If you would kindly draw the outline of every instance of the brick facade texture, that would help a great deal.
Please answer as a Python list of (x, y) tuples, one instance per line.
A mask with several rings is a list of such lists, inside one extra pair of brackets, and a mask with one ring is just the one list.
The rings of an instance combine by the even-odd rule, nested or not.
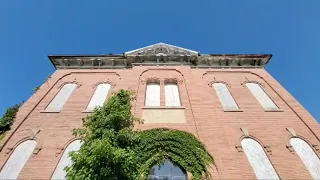
[[(241, 146), (241, 139), (244, 135), (240, 128), (247, 128), (250, 136), (263, 145), (270, 148), (264, 148), (276, 171), (281, 179), (313, 179), (296, 153), (290, 151), (289, 145), (290, 133), (285, 128), (293, 128), (298, 135), (306, 140), (310, 145), (319, 145), (320, 127), (316, 121), (300, 103), (288, 92), (264, 69), (192, 69), (188, 66), (165, 66), (159, 67), (137, 66), (130, 69), (113, 70), (109, 69), (56, 70), (52, 76), (42, 85), (38, 91), (23, 104), (11, 129), (0, 143), (1, 148), (0, 157), (0, 167), (1, 169), (13, 150), (9, 148), (14, 148), (22, 141), (33, 136), (36, 132), (40, 130), (36, 135), (37, 147), (40, 151), (35, 151), (34, 155), (30, 157), (19, 175), (19, 179), (50, 179), (63, 153), (63, 149), (74, 139), (71, 130), (82, 126), (82, 119), (89, 114), (84, 112), (95, 89), (95, 84), (104, 81), (112, 82), (113, 86), (111, 91), (116, 91), (120, 89), (131, 89), (136, 91), (136, 99), (133, 103), (133, 113), (140, 118), (144, 110), (145, 92), (146, 86), (144, 82), (151, 78), (158, 78), (162, 80), (175, 78), (180, 81), (179, 86), (182, 107), (185, 112), (185, 123), (148, 123), (136, 126), (137, 129), (148, 129), (162, 127), (186, 131), (193, 134), (202, 141), (215, 159), (216, 166), (212, 167), (211, 171), (214, 179), (257, 179), (244, 153), (237, 146)], [(228, 84), (229, 90), (242, 111), (236, 112), (224, 112), (216, 94), (209, 84), (215, 81), (222, 81)], [(43, 111), (57, 93), (62, 85), (68, 82), (76, 82), (80, 84), (73, 93), (59, 113), (49, 113)], [(253, 81), (259, 83), (282, 111), (266, 112), (243, 83)], [(161, 89), (161, 108), (164, 109), (164, 89)], [(316, 153), (320, 155), (316, 147), (313, 147)]]

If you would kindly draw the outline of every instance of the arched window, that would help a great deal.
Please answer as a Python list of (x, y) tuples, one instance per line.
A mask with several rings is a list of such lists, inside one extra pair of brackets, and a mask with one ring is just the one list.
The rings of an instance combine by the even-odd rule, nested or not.
[(259, 179), (279, 179), (279, 178), (276, 172), (266, 154), (261, 146), (258, 142), (254, 140), (249, 138), (244, 138), (241, 142), (242, 147), (254, 172), (258, 180)]
[(0, 179), (17, 179), (19, 174), (23, 168), (29, 158), (32, 154), (34, 149), (35, 149), (36, 145), (37, 144), (35, 140), (27, 140), (17, 146), (11, 155), (8, 160), (5, 164), (0, 173)]
[(78, 151), (80, 148), (82, 144), (81, 140), (76, 140), (74, 141), (68, 145), (63, 154), (53, 174), (51, 179), (56, 180), (65, 179), (66, 177), (66, 173), (64, 169), (67, 165), (68, 166), (72, 165), (72, 161), (70, 156), (69, 155), (70, 152), (74, 151)]
[(165, 86), (165, 105), (168, 106), (181, 106), (180, 99), (179, 91), (178, 87), (176, 83), (166, 83)]
[(303, 140), (299, 138), (291, 138), (290, 141), (290, 143), (293, 148), (300, 158), (311, 175), (314, 179), (320, 179), (320, 162), (319, 158), (315, 153), (311, 147)]
[(110, 84), (99, 84), (96, 89), (86, 109), (86, 111), (92, 111), (95, 107), (99, 106), (103, 106), (104, 103), (106, 99), (111, 86)]
[(279, 108), (276, 105), (266, 93), (259, 84), (255, 83), (246, 83), (246, 85), (250, 91), (260, 104), (265, 110), (276, 110)]
[(74, 90), (77, 86), (77, 84), (65, 84), (60, 90), (58, 93), (50, 103), (47, 107), (46, 110), (47, 111), (52, 111), (57, 112), (61, 111), (62, 108), (68, 99), (71, 95)]
[(235, 101), (226, 85), (223, 83), (214, 83), (213, 86), (220, 101), (225, 111), (226, 110), (232, 110), (239, 109), (238, 106)]
[(160, 106), (160, 84), (158, 83), (148, 83), (147, 86), (146, 91), (146, 95), (145, 106)]
[(151, 169), (148, 176), (148, 180), (187, 180), (187, 175), (185, 171), (178, 166), (174, 165), (170, 160), (165, 160), (163, 165), (158, 166), (160, 165), (154, 165)]

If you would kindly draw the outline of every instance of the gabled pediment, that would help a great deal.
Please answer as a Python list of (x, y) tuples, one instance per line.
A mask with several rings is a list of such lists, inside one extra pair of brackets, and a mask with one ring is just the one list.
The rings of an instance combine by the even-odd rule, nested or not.
[(185, 56), (198, 55), (199, 53), (195, 51), (179, 47), (163, 43), (159, 43), (152, 45), (141, 48), (123, 53), (127, 56), (131, 56), (130, 55), (136, 56), (138, 55), (145, 56)]

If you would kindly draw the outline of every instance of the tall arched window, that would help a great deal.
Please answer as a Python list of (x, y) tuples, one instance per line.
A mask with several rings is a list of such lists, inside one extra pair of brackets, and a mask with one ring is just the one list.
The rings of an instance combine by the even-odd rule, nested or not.
[(86, 109), (86, 111), (92, 111), (95, 107), (99, 106), (103, 106), (104, 103), (106, 99), (111, 86), (110, 84), (99, 84), (96, 89)]
[(78, 151), (80, 148), (82, 144), (81, 140), (76, 140), (74, 141), (68, 145), (63, 154), (53, 174), (51, 179), (55, 180), (59, 180), (67, 178), (66, 177), (66, 173), (64, 169), (67, 165), (68, 166), (72, 165), (72, 161), (70, 156), (69, 155), (70, 152), (74, 151)]
[(290, 143), (293, 148), (300, 158), (311, 175), (314, 179), (320, 179), (320, 162), (319, 158), (315, 153), (311, 147), (303, 140), (299, 138), (291, 138), (290, 141)]
[(60, 90), (58, 93), (50, 103), (47, 107), (46, 110), (47, 111), (52, 111), (57, 112), (61, 111), (62, 108), (68, 99), (71, 95), (74, 90), (77, 86), (77, 84), (65, 84)]
[(179, 91), (178, 87), (176, 83), (166, 83), (165, 86), (165, 105), (168, 106), (181, 106), (180, 99)]
[(164, 164), (160, 165), (154, 165), (151, 169), (148, 176), (148, 180), (187, 180), (187, 175), (185, 171), (178, 166), (174, 165), (170, 160), (165, 160)]
[(262, 107), (266, 110), (276, 110), (279, 108), (276, 105), (266, 93), (259, 84), (255, 83), (246, 83), (246, 85), (250, 91), (257, 100)]
[(279, 178), (276, 172), (266, 154), (261, 146), (258, 142), (254, 140), (249, 138), (244, 138), (241, 142), (242, 147), (254, 172), (258, 180), (259, 179), (279, 179)]
[(147, 84), (146, 93), (145, 106), (160, 106), (160, 84), (158, 83), (149, 83)]
[(5, 164), (0, 173), (0, 179), (17, 179), (19, 174), (23, 168), (29, 158), (32, 154), (34, 149), (35, 149), (36, 145), (37, 144), (35, 140), (27, 140), (17, 146), (11, 155), (8, 160)]
[(226, 110), (232, 110), (239, 109), (237, 104), (236, 103), (229, 90), (225, 83), (214, 83), (213, 86), (220, 101), (225, 111)]

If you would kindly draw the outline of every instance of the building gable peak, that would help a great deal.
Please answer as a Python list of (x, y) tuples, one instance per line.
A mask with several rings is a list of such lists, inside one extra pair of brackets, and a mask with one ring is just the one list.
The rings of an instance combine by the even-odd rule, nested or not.
[(199, 53), (199, 52), (176, 46), (171, 45), (164, 43), (160, 42), (158, 43), (144, 47), (130, 51), (124, 53), (124, 55), (129, 56), (135, 56), (139, 55), (144, 56), (176, 56), (174, 55), (181, 56), (185, 56), (185, 55), (189, 56), (193, 55), (197, 56)]

